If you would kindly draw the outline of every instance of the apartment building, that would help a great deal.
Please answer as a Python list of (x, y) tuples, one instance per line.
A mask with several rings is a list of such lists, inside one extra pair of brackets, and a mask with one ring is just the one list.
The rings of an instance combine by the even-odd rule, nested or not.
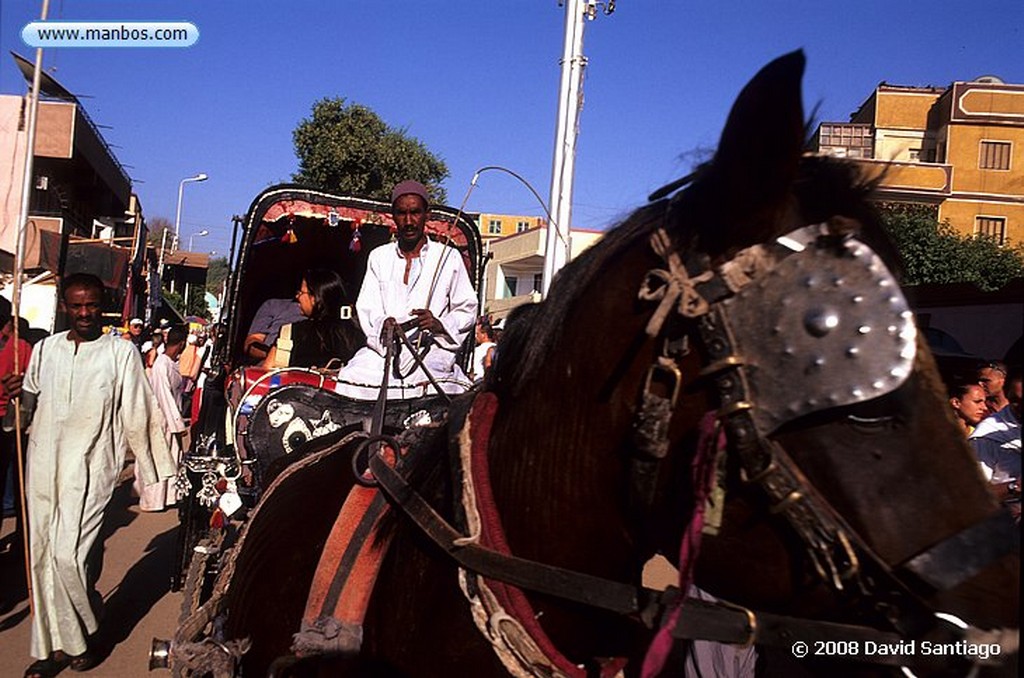
[[(34, 158), (24, 253), (24, 270), (33, 276), (33, 285), (28, 287), (25, 315), (34, 326), (52, 329), (63, 320), (56, 312), (56, 285), (58, 277), (83, 270), (98, 274), (109, 290), (103, 310), (108, 322), (118, 325), (123, 318), (139, 315), (146, 309), (145, 250), (145, 230), (142, 208), (129, 177), (79, 100), (48, 74), (42, 74), (34, 150)], [(0, 193), (9, 197), (0, 209), (0, 272), (9, 276), (14, 270), (14, 255), (17, 240), (25, 159), (28, 152), (28, 96), (5, 94), (0, 96)], [(12, 56), (27, 81), (31, 80), (33, 65), (17, 55)]]
[[(546, 228), (532, 228), (503, 237), (485, 240), (485, 249), (489, 260), (485, 271), (483, 296), (484, 300), (483, 312), (502, 319), (516, 306), (540, 301), (543, 279), (544, 258), (546, 251)], [(604, 236), (603, 231), (572, 229), (570, 233), (570, 261)]]
[(881, 177), (879, 196), (881, 200), (935, 205), (939, 221), (947, 221), (963, 234), (986, 234), (1002, 242), (1024, 242), (1024, 85), (1005, 83), (992, 75), (968, 82), (955, 82), (947, 87), (912, 87), (881, 83), (851, 116), (849, 122), (822, 122), (813, 138), (813, 151), (848, 158), (861, 165), (868, 176)]
[(534, 229), (546, 228), (547, 220), (541, 217), (517, 215), (482, 213), (477, 216), (477, 221), (482, 238), (486, 241), (492, 239), (504, 237)]

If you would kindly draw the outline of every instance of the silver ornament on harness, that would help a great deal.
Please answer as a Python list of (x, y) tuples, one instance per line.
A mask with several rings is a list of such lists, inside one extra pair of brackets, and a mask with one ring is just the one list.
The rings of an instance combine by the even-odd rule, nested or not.
[(894, 391), (909, 377), (916, 352), (916, 331), (913, 315), (894, 277), (870, 246), (854, 238), (843, 240), (822, 235), (824, 227), (811, 225), (779, 240), (795, 250), (723, 303), (736, 351), (743, 359), (754, 405), (752, 416), (759, 433), (766, 436), (785, 423), (809, 413), (865, 401)]

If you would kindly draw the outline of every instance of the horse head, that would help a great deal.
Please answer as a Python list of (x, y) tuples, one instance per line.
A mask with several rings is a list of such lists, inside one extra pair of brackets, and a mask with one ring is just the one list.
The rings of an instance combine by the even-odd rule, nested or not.
[[(984, 562), (969, 562), (978, 541), (1002, 540), (1008, 535), (971, 453), (948, 412), (934, 363), (883, 260), (895, 266), (869, 198), (871, 188), (849, 163), (804, 155), (805, 128), (800, 91), (804, 55), (794, 52), (767, 65), (741, 92), (729, 116), (716, 155), (678, 191), (641, 208), (558, 275), (547, 300), (510, 320), (490, 385), (500, 402), (490, 445), (493, 492), (514, 554), (620, 581), (637, 578), (640, 564), (655, 551), (676, 554), (707, 491), (695, 485), (692, 466), (703, 416), (712, 411), (728, 435), (728, 454), (719, 469), (727, 499), (718, 536), (704, 538), (695, 581), (714, 594), (751, 608), (889, 628), (907, 637), (935, 631), (934, 612), (983, 629), (1017, 627), (1019, 559), (996, 548)], [(552, 638), (570, 657), (629, 650), (633, 637), (624, 621), (542, 599), (537, 605)], [(664, 460), (637, 448), (647, 398), (661, 408), (654, 444), (665, 448)], [(729, 269), (745, 280), (732, 284)], [(825, 545), (812, 543), (824, 531)]]

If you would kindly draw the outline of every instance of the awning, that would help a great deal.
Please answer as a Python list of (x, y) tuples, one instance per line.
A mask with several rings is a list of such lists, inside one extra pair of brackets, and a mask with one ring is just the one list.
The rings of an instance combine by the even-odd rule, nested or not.
[[(106, 287), (113, 289), (125, 289), (129, 267), (130, 250), (101, 243), (84, 243), (72, 241), (68, 242), (68, 247), (63, 276), (78, 273), (90, 273), (99, 277)], [(40, 231), (40, 267), (56, 272), (59, 271), (61, 234), (47, 231)]]

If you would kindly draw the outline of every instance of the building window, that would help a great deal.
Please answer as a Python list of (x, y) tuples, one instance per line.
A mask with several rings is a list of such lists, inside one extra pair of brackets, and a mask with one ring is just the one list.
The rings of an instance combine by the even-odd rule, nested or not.
[(529, 221), (518, 221), (516, 225), (516, 232), (521, 233), (529, 230), (530, 226)]
[(992, 238), (997, 244), (1001, 245), (1005, 244), (1006, 227), (1006, 217), (977, 216), (975, 222), (975, 235), (983, 235)]
[(823, 123), (819, 129), (819, 137), (818, 150), (839, 157), (855, 157), (868, 158), (872, 157), (873, 137), (873, 130), (869, 125), (848, 123), (844, 124), (834, 123)]
[(500, 235), (502, 231), (502, 225), (500, 220), (494, 219), (490, 219), (488, 226), (488, 234), (493, 235)]
[(1002, 170), (1010, 170), (1011, 147), (1011, 142), (991, 141), (980, 141), (980, 156), (979, 169)]
[(543, 273), (536, 273), (533, 277), (533, 291), (538, 293), (542, 291), (543, 283)]
[(504, 298), (511, 298), (517, 295), (518, 279), (516, 276), (509, 276), (505, 275), (505, 291)]

